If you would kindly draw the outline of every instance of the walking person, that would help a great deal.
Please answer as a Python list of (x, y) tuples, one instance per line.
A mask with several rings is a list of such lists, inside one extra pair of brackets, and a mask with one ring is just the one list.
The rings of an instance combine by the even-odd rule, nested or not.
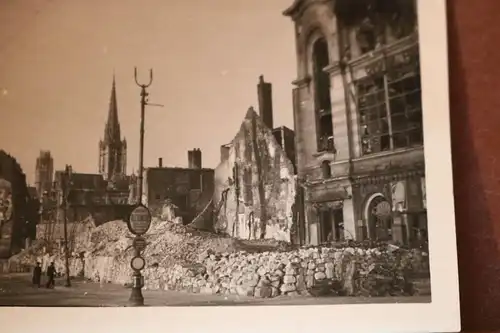
[(33, 285), (37, 286), (39, 288), (41, 285), (41, 280), (42, 270), (39, 262), (37, 262), (35, 267), (33, 271), (33, 276), (32, 281)]
[(54, 262), (51, 262), (51, 263), (47, 269), (47, 273), (48, 281), (46, 285), (47, 288), (54, 288), (55, 286), (55, 276), (56, 272)]

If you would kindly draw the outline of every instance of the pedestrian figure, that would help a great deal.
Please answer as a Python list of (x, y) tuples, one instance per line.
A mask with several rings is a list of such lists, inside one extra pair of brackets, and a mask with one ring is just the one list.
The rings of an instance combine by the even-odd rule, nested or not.
[(41, 280), (42, 270), (39, 262), (37, 262), (35, 267), (33, 273), (32, 283), (38, 287), (42, 286), (41, 285)]
[(47, 273), (48, 281), (46, 285), (47, 288), (54, 288), (55, 286), (55, 280), (54, 280), (56, 272), (54, 264), (54, 262), (51, 262), (51, 263), (47, 269)]

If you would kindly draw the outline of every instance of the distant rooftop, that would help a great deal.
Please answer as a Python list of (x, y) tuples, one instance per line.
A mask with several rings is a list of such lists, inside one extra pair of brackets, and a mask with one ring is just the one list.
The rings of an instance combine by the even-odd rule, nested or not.
[(215, 169), (211, 168), (191, 168), (185, 167), (169, 166), (165, 166), (161, 167), (155, 166), (157, 167), (148, 167), (144, 169), (149, 170), (170, 170), (174, 169), (179, 170), (199, 170), (208, 171), (212, 171)]

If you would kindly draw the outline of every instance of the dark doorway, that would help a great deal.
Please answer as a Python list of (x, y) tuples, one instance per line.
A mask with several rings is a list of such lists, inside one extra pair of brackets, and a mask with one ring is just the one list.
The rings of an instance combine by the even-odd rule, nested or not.
[(344, 239), (344, 223), (343, 208), (338, 208), (333, 210), (334, 228), (334, 232), (335, 240), (339, 241)]
[(325, 209), (327, 210), (321, 210), (320, 213), (321, 232), (320, 235), (320, 243), (324, 243), (327, 242), (332, 241), (332, 213), (330, 209)]

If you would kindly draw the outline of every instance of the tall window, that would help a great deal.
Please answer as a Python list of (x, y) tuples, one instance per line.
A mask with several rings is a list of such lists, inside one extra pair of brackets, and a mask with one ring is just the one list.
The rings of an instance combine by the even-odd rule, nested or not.
[(360, 22), (357, 34), (357, 40), (361, 53), (364, 54), (373, 50), (378, 46), (379, 40), (379, 36), (376, 29), (377, 28), (369, 17)]
[(326, 160), (321, 163), (321, 167), (323, 179), (327, 179), (331, 178), (332, 174), (331, 173), (330, 161), (329, 161)]
[(253, 186), (252, 175), (252, 171), (251, 167), (246, 167), (244, 170), (243, 178), (244, 188), (244, 197), (243, 199), (245, 203), (251, 205), (253, 202)]
[(189, 174), (190, 188), (190, 189), (194, 190), (198, 190), (201, 189), (201, 174), (197, 172), (192, 172)]
[(359, 116), (361, 131), (362, 151), (364, 155), (395, 149), (423, 145), (421, 93), (420, 70), (418, 56), (418, 48), (414, 47), (409, 54), (399, 54), (391, 58), (382, 60), (381, 70), (377, 70), (371, 73), (366, 77), (356, 82)]
[(329, 65), (329, 61), (328, 44), (324, 38), (320, 38), (313, 44), (313, 62), (315, 98), (315, 106), (317, 125), (317, 131), (318, 151), (333, 151), (334, 148), (333, 135), (332, 112), (330, 90), (330, 76), (323, 69)]

